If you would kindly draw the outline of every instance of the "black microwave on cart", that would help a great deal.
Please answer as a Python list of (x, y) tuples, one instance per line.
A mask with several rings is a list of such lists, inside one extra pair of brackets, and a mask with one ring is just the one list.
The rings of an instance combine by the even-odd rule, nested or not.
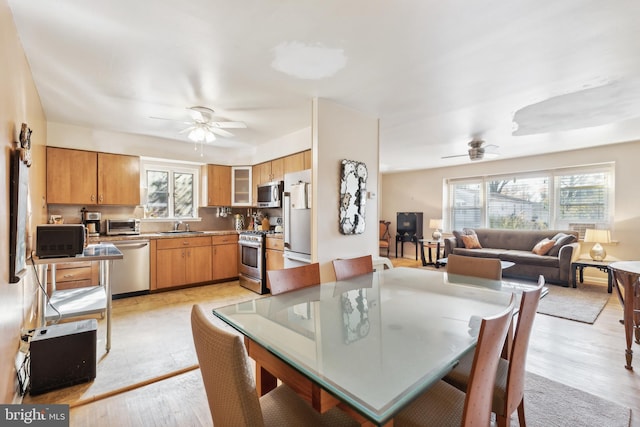
[(257, 207), (262, 208), (282, 208), (282, 196), (284, 188), (284, 181), (275, 181), (259, 185), (257, 189)]

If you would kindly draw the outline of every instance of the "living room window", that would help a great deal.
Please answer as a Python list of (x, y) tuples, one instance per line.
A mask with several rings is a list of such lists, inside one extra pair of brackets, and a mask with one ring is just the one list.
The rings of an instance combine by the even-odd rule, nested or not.
[(614, 163), (599, 165), (524, 173), (447, 180), (448, 208), (445, 217), (449, 219), (450, 230), (458, 230), (466, 227), (473, 228), (520, 229), (573, 229), (582, 233), (586, 228), (611, 228), (612, 219)]
[(157, 161), (148, 161), (143, 158), (142, 163), (143, 174), (142, 178), (145, 191), (143, 196), (145, 211), (145, 218), (152, 219), (188, 219), (197, 217), (199, 171), (199, 167), (194, 165), (186, 165)]

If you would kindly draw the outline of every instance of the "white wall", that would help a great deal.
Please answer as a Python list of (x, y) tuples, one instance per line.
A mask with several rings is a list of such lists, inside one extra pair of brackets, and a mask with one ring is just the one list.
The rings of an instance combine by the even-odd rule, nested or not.
[(32, 165), (29, 169), (29, 216), (27, 220), (27, 236), (33, 236), (35, 225), (42, 223), (47, 214), (43, 204), (45, 192), (45, 157), (44, 148), (47, 137), (45, 118), (37, 91), (6, 0), (0, 0), (0, 26), (2, 33), (0, 40), (0, 51), (5, 60), (0, 72), (0, 141), (2, 148), (0, 156), (4, 167), (0, 187), (0, 245), (1, 249), (0, 264), (0, 404), (12, 403), (16, 397), (14, 393), (16, 380), (15, 361), (20, 343), (21, 330), (35, 328), (35, 302), (38, 291), (31, 269), (27, 268), (26, 276), (17, 283), (9, 283), (9, 226), (10, 208), (9, 204), (10, 160), (12, 151), (16, 148), (21, 125), (26, 122), (32, 130)]
[(335, 280), (331, 261), (336, 258), (345, 258), (378, 253), (378, 204), (376, 199), (368, 199), (366, 204), (365, 225), (365, 233), (357, 235), (344, 235), (339, 232), (339, 202), (341, 163), (343, 159), (358, 161), (366, 164), (368, 171), (367, 189), (377, 194), (378, 184), (379, 156), (378, 119), (344, 107), (325, 99), (315, 99), (313, 110), (313, 204), (312, 255), (313, 261), (321, 263), (321, 276), (323, 281)]
[[(632, 142), (523, 158), (475, 162), (460, 166), (401, 173), (391, 173), (382, 175), (381, 193), (382, 203), (380, 218), (391, 221), (392, 236), (395, 235), (396, 212), (411, 211), (424, 211), (424, 234), (429, 237), (432, 231), (428, 227), (429, 218), (442, 218), (444, 179), (493, 174), (519, 172), (585, 165), (606, 162), (615, 162), (615, 222), (611, 232), (612, 238), (619, 243), (605, 246), (609, 258), (624, 260), (640, 260), (640, 190), (638, 184), (638, 159), (640, 159), (640, 141)], [(405, 257), (414, 255), (413, 246), (405, 245)], [(584, 275), (598, 277), (598, 272), (587, 268)], [(586, 254), (590, 248), (590, 244), (582, 244), (582, 252)]]

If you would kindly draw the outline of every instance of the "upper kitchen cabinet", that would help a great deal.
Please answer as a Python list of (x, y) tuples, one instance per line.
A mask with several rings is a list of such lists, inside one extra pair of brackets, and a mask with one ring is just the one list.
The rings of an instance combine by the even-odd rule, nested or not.
[(105, 205), (140, 205), (140, 161), (139, 157), (134, 156), (110, 154), (106, 153), (98, 153), (98, 203)]
[(251, 206), (252, 202), (252, 166), (236, 166), (232, 168), (232, 206)]
[(56, 204), (118, 205), (140, 205), (140, 162), (138, 157), (52, 147), (47, 147), (47, 203)]
[(311, 150), (307, 150), (305, 151), (290, 155), (283, 158), (284, 162), (284, 174), (305, 170), (311, 168)]
[(214, 165), (207, 165), (207, 206), (231, 206), (232, 202), (231, 198), (232, 194), (232, 169), (230, 166)]

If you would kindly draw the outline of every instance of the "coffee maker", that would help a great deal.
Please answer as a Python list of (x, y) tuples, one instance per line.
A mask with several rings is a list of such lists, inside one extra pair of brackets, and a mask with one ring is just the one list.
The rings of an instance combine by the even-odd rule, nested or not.
[(100, 234), (101, 212), (92, 212), (84, 211), (82, 221), (86, 228), (89, 237), (98, 237)]

